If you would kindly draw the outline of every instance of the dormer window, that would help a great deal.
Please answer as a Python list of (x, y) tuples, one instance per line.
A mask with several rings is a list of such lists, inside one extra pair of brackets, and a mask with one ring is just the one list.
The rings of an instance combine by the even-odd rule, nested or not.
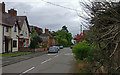
[(20, 35), (21, 36), (25, 35), (24, 34), (24, 29)]
[(15, 23), (14, 28), (14, 32), (17, 32), (17, 28)]

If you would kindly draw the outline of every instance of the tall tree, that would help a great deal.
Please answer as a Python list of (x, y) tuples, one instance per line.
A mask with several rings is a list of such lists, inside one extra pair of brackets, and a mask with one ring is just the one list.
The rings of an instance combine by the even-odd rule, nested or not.
[(69, 32), (66, 26), (63, 26), (62, 29), (63, 30), (67, 32)]
[(63, 26), (61, 30), (59, 30), (56, 32), (55, 32), (52, 34), (56, 39), (58, 43), (58, 45), (62, 45), (66, 47), (66, 46), (70, 46), (72, 44), (71, 39), (72, 41), (72, 34), (68, 32), (70, 31), (68, 31), (66, 26)]
[(115, 72), (119, 72), (120, 70), (120, 61), (118, 60), (120, 57), (118, 54), (119, 54), (120, 48), (119, 49), (120, 43), (120, 16), (119, 18), (120, 14), (120, 2), (109, 2), (105, 1), (107, 2), (92, 2), (88, 4), (87, 3), (83, 3), (80, 5), (82, 5), (86, 8), (85, 12), (89, 11), (89, 13), (87, 14), (89, 17), (89, 19), (86, 19), (86, 18), (82, 16), (82, 18), (83, 18), (88, 21), (91, 25), (92, 25), (94, 26), (90, 27), (90, 32), (87, 33), (87, 35), (88, 35), (86, 39), (90, 42), (94, 42), (97, 47), (95, 50), (94, 55), (95, 53), (94, 59), (92, 63), (94, 62), (93, 66), (97, 64), (97, 66), (99, 61), (99, 67), (98, 65), (94, 71), (95, 71), (95, 72), (101, 69), (102, 66), (104, 70), (110, 73), (113, 72), (113, 73)]
[(30, 48), (33, 48), (34, 49), (38, 47), (38, 44), (42, 42), (42, 40), (38, 35), (36, 32), (37, 31), (33, 28), (32, 27), (31, 38)]

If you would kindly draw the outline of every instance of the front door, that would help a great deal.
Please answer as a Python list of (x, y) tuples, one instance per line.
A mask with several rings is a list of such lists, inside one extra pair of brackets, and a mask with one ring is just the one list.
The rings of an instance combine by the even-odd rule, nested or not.
[(8, 53), (8, 40), (5, 40), (5, 53)]

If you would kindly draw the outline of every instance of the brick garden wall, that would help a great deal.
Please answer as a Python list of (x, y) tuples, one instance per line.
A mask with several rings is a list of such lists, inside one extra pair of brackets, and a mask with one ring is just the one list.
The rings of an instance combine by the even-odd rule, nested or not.
[(34, 49), (26, 48), (20, 48), (19, 51), (23, 51), (32, 52), (36, 52), (47, 51), (47, 48), (38, 48)]

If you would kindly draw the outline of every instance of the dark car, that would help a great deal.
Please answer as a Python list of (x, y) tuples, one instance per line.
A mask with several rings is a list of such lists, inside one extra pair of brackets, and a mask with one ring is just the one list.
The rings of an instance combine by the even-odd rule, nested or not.
[(71, 44), (70, 48), (72, 49), (73, 47)]

